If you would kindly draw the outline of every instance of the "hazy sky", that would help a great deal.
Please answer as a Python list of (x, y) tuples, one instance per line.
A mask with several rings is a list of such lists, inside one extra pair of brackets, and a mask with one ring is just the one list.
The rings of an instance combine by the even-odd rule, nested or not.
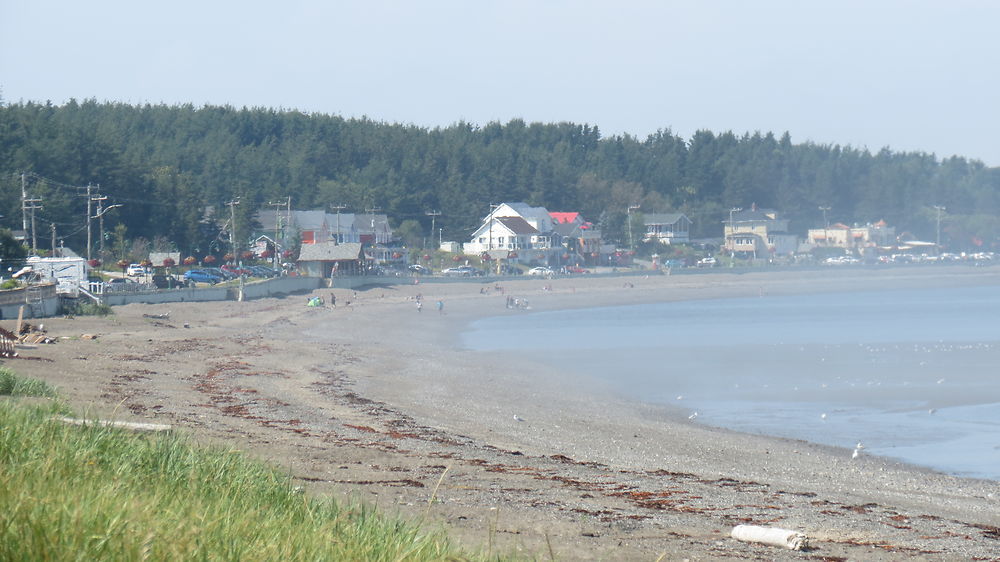
[(932, 152), (940, 158), (958, 154), (1000, 167), (1000, 2), (990, 0), (684, 1), (371, 1), (175, 1), (155, 3), (127, 0), (0, 0), (0, 94), (6, 102), (83, 100), (274, 107), (428, 126), (448, 126), (462, 119), (479, 125), (519, 117), (528, 121), (589, 123), (606, 135), (629, 133), (641, 137), (662, 128), (688, 138), (697, 130), (790, 133), (793, 141)]

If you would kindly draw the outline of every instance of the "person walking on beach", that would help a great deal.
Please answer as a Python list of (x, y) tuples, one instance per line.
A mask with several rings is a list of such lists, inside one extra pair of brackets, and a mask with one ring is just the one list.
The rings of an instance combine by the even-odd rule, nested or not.
[(420, 312), (422, 311), (422, 302), (421, 300), (417, 300), (416, 305), (417, 311)]
[(332, 307), (336, 307), (336, 295), (333, 293), (331, 293), (331, 301)]
[(439, 314), (444, 314), (443, 310), (444, 308), (444, 304), (442, 300), (438, 300), (436, 304)]

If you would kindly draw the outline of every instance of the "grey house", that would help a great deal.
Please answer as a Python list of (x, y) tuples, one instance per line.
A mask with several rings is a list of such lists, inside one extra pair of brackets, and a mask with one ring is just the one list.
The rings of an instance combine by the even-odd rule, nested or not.
[(337, 244), (333, 242), (323, 242), (311, 244), (305, 244), (301, 246), (298, 262), (299, 270), (305, 275), (326, 278), (337, 276), (361, 275), (364, 271), (365, 265), (365, 257), (361, 243), (349, 243)]

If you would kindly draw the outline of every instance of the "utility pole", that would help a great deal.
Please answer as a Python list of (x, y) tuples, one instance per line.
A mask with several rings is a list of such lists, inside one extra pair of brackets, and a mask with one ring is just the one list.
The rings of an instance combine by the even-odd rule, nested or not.
[(493, 214), (500, 205), (494, 204), (490, 204), (490, 208), (489, 219), (490, 220), (489, 227), (489, 242), (488, 249), (491, 250), (493, 249), (493, 237), (492, 233), (493, 229), (493, 225), (495, 221)]
[(273, 243), (274, 251), (273, 259), (274, 267), (277, 268), (279, 250), (278, 246), (279, 232), (281, 225), (280, 212), (280, 208), (290, 203), (290, 196), (287, 197), (289, 201), (283, 202), (269, 202), (268, 205), (275, 207), (275, 213), (274, 217), (275, 227), (275, 231)]
[(940, 233), (941, 215), (942, 211), (946, 210), (946, 207), (938, 205), (934, 205), (933, 208), (937, 210), (937, 215), (936, 238), (936, 249), (939, 254), (940, 252)]
[(343, 242), (343, 238), (341, 232), (341, 228), (340, 215), (341, 211), (347, 208), (345, 205), (332, 205), (331, 209), (336, 211), (337, 223), (336, 238), (338, 246)]
[(734, 228), (734, 221), (733, 217), (734, 213), (742, 211), (742, 208), (732, 207), (729, 212), (729, 226), (730, 230), (728, 240), (727, 238), (726, 243), (729, 247), (731, 254), (731, 256), (735, 256), (735, 242), (733, 237), (735, 233)]
[(87, 205), (86, 214), (86, 224), (87, 236), (86, 257), (89, 262), (91, 259), (92, 237), (91, 217), (92, 213), (91, 204), (93, 200), (91, 193), (92, 186), (88, 183), (86, 187), (86, 201)]
[(42, 205), (36, 205), (36, 203), (41, 203), (42, 199), (38, 198), (38, 199), (32, 198), (34, 199), (25, 199), (26, 208), (25, 209), (30, 212), (30, 221), (32, 240), (32, 255), (37, 255), (37, 234), (36, 227), (35, 210), (42, 209)]
[(381, 210), (380, 208), (374, 206), (366, 211), (370, 214), (371, 219), (370, 223), (372, 234), (373, 246), (377, 245), (377, 235), (375, 229), (375, 213)]
[(641, 208), (641, 205), (637, 204), (629, 205), (627, 209), (627, 215), (629, 242), (629, 249), (634, 251), (633, 232), (633, 228), (632, 224), (631, 213), (633, 210), (637, 210)]
[(235, 244), (235, 232), (236, 228), (235, 219), (235, 206), (239, 205), (239, 198), (234, 199), (225, 204), (230, 207), (231, 212), (230, 231), (230, 242), (232, 253), (234, 257), (234, 261), (237, 257), (237, 250)]
[(56, 257), (56, 224), (54, 223), (50, 223), (51, 233), (51, 239), (52, 257)]
[(433, 235), (435, 228), (435, 221), (436, 217), (441, 215), (441, 211), (428, 211), (424, 214), (432, 218), (431, 235), (431, 240), (433, 240)]
[(104, 238), (103, 215), (108, 211), (115, 208), (121, 207), (124, 205), (118, 204), (111, 205), (103, 208), (102, 203), (108, 197), (97, 198), (98, 204), (96, 214), (92, 218), (99, 218), (99, 256), (104, 254)]
[[(103, 201), (107, 200), (107, 196), (103, 196), (98, 193), (93, 197), (89, 197), (89, 185), (88, 188), (88, 223), (87, 228), (88, 234), (87, 259), (90, 260), (91, 250), (91, 229), (90, 222), (93, 217), (101, 217), (102, 215)], [(100, 240), (99, 245), (102, 251), (103, 249), (103, 218), (100, 218)], [(97, 213), (92, 217), (90, 214), (90, 201), (96, 202), (97, 206)]]
[(22, 204), (22, 228), (26, 235), (28, 230), (27, 207), (26, 180), (25, 172), (21, 174)]
[(822, 211), (823, 215), (824, 225), (824, 244), (829, 246), (828, 233), (829, 223), (827, 219), (827, 211), (831, 210), (831, 207), (827, 206), (819, 206), (818, 209)]

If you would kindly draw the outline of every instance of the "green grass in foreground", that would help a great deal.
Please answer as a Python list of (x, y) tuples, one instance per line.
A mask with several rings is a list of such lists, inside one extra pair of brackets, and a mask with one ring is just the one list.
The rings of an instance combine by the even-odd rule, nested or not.
[(37, 379), (18, 376), (9, 369), (0, 367), (0, 396), (15, 396), (38, 397), (55, 398), (56, 394), (55, 389), (45, 382)]
[(0, 560), (464, 560), (481, 556), (464, 554), (449, 544), (442, 532), (427, 532), (414, 525), (378, 515), (370, 508), (311, 499), (292, 490), (286, 475), (233, 451), (198, 448), (173, 435), (143, 435), (105, 428), (67, 426), (51, 419), (54, 410), (0, 402)]

